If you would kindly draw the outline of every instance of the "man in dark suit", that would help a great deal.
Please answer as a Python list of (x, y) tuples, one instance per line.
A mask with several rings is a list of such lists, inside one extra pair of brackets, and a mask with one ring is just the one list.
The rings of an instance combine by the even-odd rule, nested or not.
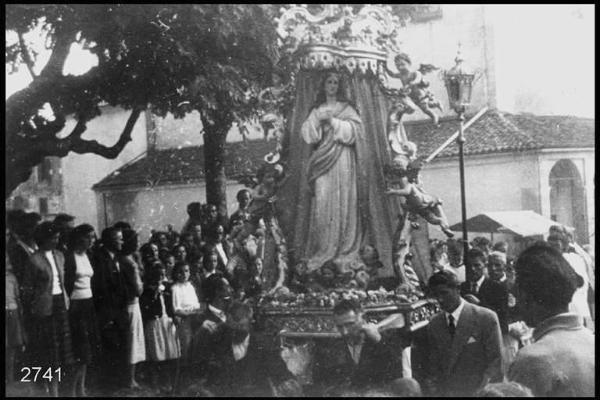
[(94, 274), (91, 282), (95, 305), (102, 342), (104, 360), (108, 363), (106, 371), (111, 371), (108, 377), (120, 376), (113, 371), (115, 367), (125, 367), (128, 325), (129, 325), (127, 309), (127, 291), (126, 286), (117, 257), (123, 246), (123, 238), (122, 231), (112, 226), (104, 230), (101, 237), (102, 245), (98, 247), (93, 255)]
[(201, 314), (200, 318), (201, 328), (206, 330), (210, 333), (216, 333), (219, 326), (226, 322), (227, 317), (226, 310), (232, 301), (233, 291), (228, 281), (220, 274), (216, 273), (209, 276), (204, 283), (202, 287), (204, 292), (204, 297), (208, 305), (206, 310)]
[(364, 322), (362, 309), (358, 303), (348, 300), (343, 300), (334, 307), (334, 321), (341, 336), (341, 339), (325, 339), (318, 341), (315, 348), (313, 378), (316, 392), (320, 392), (336, 387), (350, 386), (356, 389), (366, 389), (371, 386), (384, 384), (402, 376), (402, 349), (409, 343), (402, 343), (402, 338), (391, 331), (380, 333), (376, 324)]
[(487, 265), (487, 257), (480, 249), (470, 249), (467, 254), (466, 272), (467, 280), (461, 284), (460, 289), (461, 296), (466, 300), (474, 304), (491, 309), (496, 313), (499, 321), (502, 333), (504, 334), (508, 333), (508, 291), (507, 287), (485, 276), (484, 271)]
[(449, 397), (468, 397), (490, 382), (502, 381), (501, 362), (501, 334), (496, 314), (488, 309), (466, 302), (460, 297), (458, 281), (456, 275), (448, 271), (434, 273), (429, 280), (429, 288), (443, 310), (432, 318), (427, 328), (429, 352), (425, 385), (429, 395)]
[(13, 266), (15, 276), (22, 290), (23, 277), (25, 274), (26, 266), (30, 258), (37, 250), (37, 246), (33, 238), (33, 232), (41, 220), (40, 214), (34, 213), (26, 213), (20, 210), (11, 210), (7, 216), (7, 226), (10, 230), (10, 234), (6, 250)]
[[(489, 254), (488, 261), (489, 278), (500, 284), (507, 292), (506, 324), (509, 325), (521, 320), (516, 308), (516, 293), (515, 282), (507, 277), (506, 270), (507, 259), (505, 253), (498, 251), (493, 251)], [(504, 330), (501, 321), (501, 326), (503, 337), (503, 370), (504, 374), (508, 371), (508, 367), (513, 361), (519, 347), (519, 335), (515, 332), (510, 332), (510, 330)]]
[(206, 380), (208, 390), (219, 396), (255, 396), (260, 397), (273, 395), (272, 389), (282, 383), (293, 378), (282, 359), (277, 352), (277, 348), (271, 345), (251, 331), (253, 312), (249, 305), (239, 302), (235, 302), (228, 308), (226, 321), (221, 327), (218, 334), (210, 334), (206, 329), (202, 332), (200, 339), (198, 357), (201, 362), (201, 374)]

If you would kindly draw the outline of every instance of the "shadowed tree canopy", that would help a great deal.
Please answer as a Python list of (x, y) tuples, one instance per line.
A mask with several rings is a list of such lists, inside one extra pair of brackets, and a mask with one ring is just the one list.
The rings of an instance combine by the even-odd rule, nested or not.
[[(200, 113), (211, 157), (207, 158), (207, 180), (221, 180), (222, 168), (222, 149), (228, 129), (235, 120), (251, 115), (254, 107), (247, 94), (260, 86), (265, 75), (272, 67), (274, 50), (276, 45), (275, 18), (280, 6), (264, 5), (129, 5), (6, 5), (6, 27), (7, 37), (6, 50), (7, 64), (12, 67), (27, 66), (34, 80), (28, 86), (12, 95), (6, 101), (6, 163), (7, 171), (6, 198), (21, 183), (27, 180), (33, 168), (47, 156), (65, 157), (71, 151), (81, 154), (90, 153), (114, 159), (131, 139), (131, 132), (141, 112), (150, 107), (153, 113), (163, 117), (169, 111), (178, 118), (195, 109)], [(120, 139), (110, 147), (82, 138), (87, 122), (100, 114), (100, 103), (130, 109), (131, 114), (121, 133)], [(66, 75), (63, 71), (71, 46), (77, 42), (98, 58), (98, 65), (81, 75)], [(40, 39), (51, 54), (45, 65), (40, 65), (33, 45), (27, 39), (34, 30), (40, 31)], [(69, 134), (56, 135), (64, 128), (67, 116), (73, 116), (78, 122)], [(39, 111), (45, 106), (51, 108), (53, 116), (49, 117)], [(218, 194), (207, 199), (220, 205), (221, 200)], [(17, 39), (9, 43), (9, 33)]]
[[(157, 4), (23, 5), (6, 5), (6, 62), (11, 68), (27, 67), (33, 79), (29, 86), (11, 95), (6, 102), (5, 142), (7, 148), (5, 197), (9, 196), (17, 186), (28, 179), (34, 167), (48, 156), (64, 157), (71, 152), (82, 154), (91, 153), (107, 158), (116, 158), (131, 139), (131, 132), (142, 111), (150, 108), (153, 113), (164, 117), (169, 111), (179, 118), (193, 110), (199, 111), (203, 126), (207, 201), (218, 206), (220, 214), (226, 215), (224, 148), (227, 133), (233, 122), (252, 116), (256, 109), (255, 96), (277, 60), (275, 18), (279, 15), (281, 5), (208, 4), (161, 5)], [(131, 112), (118, 141), (111, 146), (83, 138), (87, 122), (99, 115), (101, 103), (121, 107)], [(64, 69), (71, 47), (76, 42), (98, 58), (98, 65), (81, 75), (66, 75)], [(431, 13), (431, 7), (424, 5), (394, 5), (393, 13), (416, 21), (415, 15)], [(32, 32), (39, 32), (39, 39), (50, 53), (48, 61), (42, 66), (35, 47), (28, 41)], [(71, 133), (56, 135), (65, 128), (67, 116), (72, 116), (78, 121)], [(51, 118), (40, 112), (45, 107), (51, 109)]]

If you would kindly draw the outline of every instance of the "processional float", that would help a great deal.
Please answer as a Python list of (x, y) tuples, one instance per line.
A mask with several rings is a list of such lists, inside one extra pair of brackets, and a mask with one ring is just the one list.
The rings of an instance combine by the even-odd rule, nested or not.
[[(272, 243), (264, 246), (265, 269), (274, 271), (271, 286), (257, 304), (258, 330), (285, 339), (314, 339), (337, 336), (331, 317), (332, 305), (345, 297), (362, 302), (366, 319), (379, 324), (382, 329), (399, 328), (405, 332), (415, 331), (427, 325), (428, 321), (439, 309), (436, 302), (426, 299), (416, 284), (410, 260), (411, 234), (417, 228), (416, 215), (440, 227), (447, 235), (451, 235), (439, 199), (425, 193), (418, 180), (419, 170), (423, 164), (416, 154), (416, 146), (408, 140), (402, 124), (402, 117), (419, 109), (430, 117), (433, 125), (439, 123), (436, 111), (442, 107), (430, 92), (424, 75), (436, 69), (431, 64), (413, 68), (411, 57), (400, 50), (400, 21), (385, 7), (368, 5), (355, 12), (353, 8), (336, 5), (324, 5), (316, 16), (305, 5), (283, 9), (278, 22), (281, 69), (274, 78), (273, 87), (262, 92), (260, 98), (266, 109), (261, 120), (266, 138), (275, 137), (274, 151), (265, 156), (265, 166), (256, 182), (259, 201), (255, 208), (266, 217), (262, 219)], [(317, 163), (315, 154), (326, 140), (325, 133), (311, 143), (307, 142), (307, 122), (314, 110), (325, 75), (334, 71), (344, 83), (344, 97), (355, 112), (347, 124), (354, 138), (344, 144), (350, 146), (355, 170), (349, 173), (349, 187), (357, 183), (357, 239), (360, 243), (360, 252), (354, 260), (352, 251), (342, 257), (334, 256), (322, 265), (314, 262), (316, 253), (328, 251), (327, 243), (309, 245), (317, 233), (314, 217), (318, 196), (310, 182), (311, 167)], [(368, 286), (376, 278), (388, 277), (388, 289)], [(379, 260), (365, 249), (377, 249)], [(387, 64), (392, 60), (396, 68), (390, 69)], [(418, 277), (427, 280), (422, 271)], [(304, 287), (300, 293), (293, 287)]]

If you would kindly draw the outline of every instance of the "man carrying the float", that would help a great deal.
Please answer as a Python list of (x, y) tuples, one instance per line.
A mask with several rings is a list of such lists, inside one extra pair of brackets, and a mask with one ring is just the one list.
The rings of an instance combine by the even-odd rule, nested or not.
[(363, 318), (363, 310), (358, 302), (351, 300), (342, 300), (333, 308), (333, 318), (341, 338), (331, 339), (328, 344), (323, 343), (315, 348), (313, 377), (315, 389), (321, 393), (339, 394), (339, 390), (352, 389), (361, 391), (374, 387), (380, 387), (402, 376), (402, 359), (400, 349), (407, 345), (400, 335), (395, 335), (390, 331), (384, 331), (378, 324), (368, 323)]

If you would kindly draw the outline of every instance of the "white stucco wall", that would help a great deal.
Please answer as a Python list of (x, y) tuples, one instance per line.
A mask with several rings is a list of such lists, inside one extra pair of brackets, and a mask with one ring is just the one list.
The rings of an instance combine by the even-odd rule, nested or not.
[[(77, 224), (85, 222), (97, 226), (99, 218), (96, 203), (95, 194), (91, 187), (110, 173), (146, 151), (146, 123), (144, 114), (142, 112), (132, 132), (132, 141), (127, 144), (122, 152), (116, 159), (110, 160), (94, 154), (79, 154), (71, 153), (62, 159), (62, 166), (64, 198), (63, 211), (75, 216)], [(110, 147), (117, 141), (131, 112), (118, 108), (102, 107), (102, 115), (90, 121), (87, 125), (87, 129), (83, 136), (84, 139), (95, 140)], [(75, 120), (69, 120), (64, 132), (70, 132), (76, 124)]]
[[(162, 230), (169, 224), (173, 225), (174, 230), (180, 231), (188, 217), (186, 210), (188, 203), (198, 201), (206, 204), (206, 190), (205, 183), (199, 183), (195, 185), (183, 185), (161, 186), (153, 188), (132, 188), (118, 191), (97, 194), (97, 201), (100, 219), (100, 226), (103, 228), (120, 220), (124, 220), (130, 223), (140, 234), (140, 242), (149, 239), (151, 229)], [(228, 213), (233, 213), (237, 208), (236, 193), (245, 186), (230, 180), (227, 187)]]
[[(552, 168), (560, 159), (570, 159), (575, 165), (582, 178), (585, 188), (587, 223), (591, 243), (594, 239), (595, 229), (595, 200), (594, 195), (595, 161), (593, 149), (549, 150), (537, 152), (526, 152), (507, 155), (489, 155), (465, 156), (465, 175), (467, 218), (488, 211), (503, 211), (532, 210), (550, 219), (550, 193), (549, 176)], [(461, 212), (458, 158), (437, 160), (423, 168), (421, 173), (424, 187), (428, 193), (441, 197), (444, 202), (443, 207), (451, 225), (461, 221)], [(441, 239), (445, 237), (438, 228), (429, 226), (430, 237)], [(501, 240), (509, 238), (495, 235), (494, 240)]]
[[(539, 186), (539, 171), (537, 165), (537, 156), (533, 153), (517, 153), (508, 155), (489, 155), (467, 156), (465, 160), (465, 182), (467, 219), (482, 212), (493, 211), (531, 210), (540, 213)], [(424, 187), (427, 192), (442, 198), (444, 210), (451, 225), (461, 221), (461, 202), (458, 158), (452, 159), (442, 159), (424, 167), (421, 174)], [(443, 239), (444, 235), (438, 227), (429, 226), (430, 237)]]

